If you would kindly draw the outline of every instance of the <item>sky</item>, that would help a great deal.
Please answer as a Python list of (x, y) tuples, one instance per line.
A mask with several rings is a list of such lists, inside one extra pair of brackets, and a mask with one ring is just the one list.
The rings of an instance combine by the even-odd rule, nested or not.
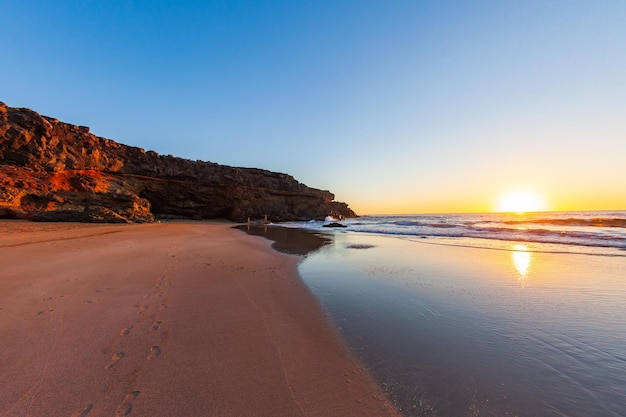
[(192, 1), (0, 0), (0, 57), (0, 100), (13, 107), (26, 107), (69, 123), (89, 126), (92, 133), (133, 146), (195, 160), (288, 173), (307, 186), (329, 190), (360, 214), (494, 211), (504, 195), (522, 189), (543, 201), (542, 210), (626, 210), (626, 1), (527, 0), (521, 1), (316, 0)]

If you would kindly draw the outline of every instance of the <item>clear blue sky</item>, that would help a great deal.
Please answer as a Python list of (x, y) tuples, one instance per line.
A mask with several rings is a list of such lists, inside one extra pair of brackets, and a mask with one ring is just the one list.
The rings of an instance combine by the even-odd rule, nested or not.
[(553, 209), (626, 209), (626, 1), (379, 1), (78, 1), (0, 0), (0, 57), (0, 100), (11, 106), (26, 107), (70, 123), (90, 126), (93, 133), (131, 145), (188, 158), (289, 173), (309, 186), (332, 190), (339, 200), (347, 201), (358, 213), (460, 211), (489, 210), (499, 194), (520, 186), (541, 193)]

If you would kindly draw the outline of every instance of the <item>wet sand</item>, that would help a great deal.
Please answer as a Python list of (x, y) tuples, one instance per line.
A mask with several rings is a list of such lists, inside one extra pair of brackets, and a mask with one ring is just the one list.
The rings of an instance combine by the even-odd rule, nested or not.
[(476, 239), (427, 239), (340, 232), (329, 235), (333, 241), (311, 254), (299, 265), (299, 273), (340, 329), (344, 338), (406, 416), (547, 417), (563, 416), (576, 417), (626, 416), (626, 256), (605, 256), (562, 252), (576, 248), (525, 242), (498, 242)]
[(44, 224), (11, 221), (0, 221), (0, 415), (5, 416), (278, 416), (393, 416), (399, 415), (340, 339), (319, 304), (297, 275), (297, 258), (271, 251), (268, 241), (234, 230), (229, 223), (186, 223), (130, 225)]

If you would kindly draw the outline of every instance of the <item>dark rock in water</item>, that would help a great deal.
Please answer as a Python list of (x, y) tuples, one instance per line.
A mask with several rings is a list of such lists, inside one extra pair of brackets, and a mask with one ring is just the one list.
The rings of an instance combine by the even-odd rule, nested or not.
[(348, 227), (344, 225), (336, 222), (331, 222), (333, 223), (324, 224), (323, 227), (334, 228), (344, 228)]
[(67, 124), (26, 109), (9, 107), (0, 102), (0, 218), (19, 218), (42, 221), (117, 222), (150, 222), (157, 218), (174, 218), (197, 219), (224, 218), (242, 222), (248, 219), (266, 219), (270, 221), (321, 220), (328, 216), (339, 218), (356, 217), (355, 213), (344, 203), (335, 202), (333, 193), (308, 187), (286, 174), (251, 168), (239, 168), (160, 155), (155, 152), (128, 146), (89, 133), (89, 128)]
[(375, 247), (375, 245), (367, 244), (350, 244), (346, 246), (346, 248), (351, 249), (370, 249)]

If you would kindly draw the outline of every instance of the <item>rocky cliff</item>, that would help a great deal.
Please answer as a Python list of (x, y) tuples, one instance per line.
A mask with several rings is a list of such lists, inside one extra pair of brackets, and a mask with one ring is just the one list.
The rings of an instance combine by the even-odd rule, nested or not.
[(122, 222), (150, 222), (158, 218), (183, 218), (200, 219), (223, 218), (238, 221), (267, 218), (271, 221), (321, 219), (328, 215), (339, 217), (355, 217), (354, 213), (345, 203), (335, 202), (333, 193), (307, 187), (288, 175), (259, 169), (229, 167), (210, 162), (192, 161), (124, 145), (89, 133), (89, 128), (67, 124), (27, 109), (9, 107), (0, 102), (0, 218), (21, 218), (39, 221)]

